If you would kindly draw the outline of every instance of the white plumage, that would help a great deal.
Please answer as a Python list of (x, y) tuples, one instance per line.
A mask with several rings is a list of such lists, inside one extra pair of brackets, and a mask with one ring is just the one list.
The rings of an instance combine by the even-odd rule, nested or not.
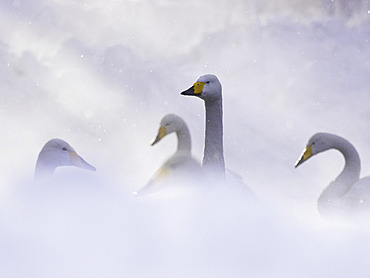
[(222, 86), (216, 75), (208, 74), (199, 77), (192, 87), (180, 94), (190, 96), (196, 96), (202, 99), (205, 104), (205, 113), (206, 117), (205, 122), (205, 139), (203, 159), (202, 165), (208, 174), (213, 183), (226, 183), (233, 186), (234, 188), (238, 188), (249, 197), (254, 195), (251, 189), (247, 187), (240, 176), (230, 171), (226, 170), (226, 177), (225, 174), (225, 167), (223, 145), (223, 117), (222, 94)]
[(79, 156), (73, 148), (66, 142), (60, 139), (52, 139), (46, 143), (40, 152), (36, 163), (35, 176), (36, 180), (51, 178), (56, 168), (62, 166), (74, 166), (92, 171), (96, 171), (95, 167), (86, 162), (83, 158)]
[(215, 75), (208, 74), (200, 77), (198, 79), (188, 90), (182, 92), (181, 95), (197, 96), (204, 100), (206, 113), (205, 138), (204, 152), (202, 166), (213, 174), (224, 177), (225, 173), (225, 166), (223, 148), (223, 130), (222, 86), (218, 79)]
[(187, 185), (198, 181), (202, 176), (202, 171), (200, 163), (193, 158), (191, 154), (191, 139), (189, 130), (183, 119), (173, 114), (167, 114), (161, 121), (157, 136), (152, 145), (154, 145), (169, 134), (176, 133), (178, 143), (176, 152), (163, 164), (150, 180), (144, 188), (134, 194), (142, 195), (150, 193), (155, 193), (167, 186), (182, 185)]
[(339, 218), (349, 220), (361, 217), (363, 213), (370, 213), (370, 177), (359, 179), (361, 167), (360, 162), (360, 158), (357, 151), (351, 143), (342, 137), (333, 134), (325, 133), (317, 133), (310, 138), (304, 151), (296, 164), (296, 168), (313, 156), (317, 154), (334, 148), (343, 154), (345, 160), (345, 164), (343, 169), (336, 179), (327, 186), (318, 199), (318, 207), (319, 211), (324, 217), (331, 218)]

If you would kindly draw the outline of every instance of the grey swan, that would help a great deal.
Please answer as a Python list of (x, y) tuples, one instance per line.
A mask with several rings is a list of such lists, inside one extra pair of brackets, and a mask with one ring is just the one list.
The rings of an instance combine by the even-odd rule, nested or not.
[(206, 124), (205, 125), (205, 141), (202, 165), (206, 170), (223, 177), (225, 176), (225, 167), (223, 145), (223, 126), (222, 89), (221, 83), (215, 75), (208, 74), (199, 77), (197, 81), (187, 90), (182, 92), (181, 94), (187, 96), (196, 96), (202, 99), (205, 103)]
[(196, 96), (203, 100), (205, 104), (205, 139), (202, 165), (206, 172), (210, 180), (214, 184), (223, 184), (232, 185), (233, 188), (241, 192), (243, 196), (256, 198), (254, 193), (244, 182), (242, 177), (236, 173), (225, 168), (223, 144), (223, 115), (222, 92), (222, 86), (217, 76), (211, 74), (207, 74), (199, 77), (195, 83), (188, 89), (182, 92), (181, 95), (188, 96)]

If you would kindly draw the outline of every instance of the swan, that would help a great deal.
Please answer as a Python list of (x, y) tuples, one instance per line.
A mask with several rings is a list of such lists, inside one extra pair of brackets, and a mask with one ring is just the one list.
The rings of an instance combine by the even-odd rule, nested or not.
[(191, 138), (189, 130), (184, 120), (180, 117), (174, 114), (168, 114), (162, 118), (156, 138), (151, 145), (153, 146), (163, 139), (166, 136), (172, 133), (176, 133), (177, 137), (177, 150), (160, 168), (149, 181), (146, 186), (137, 192), (134, 192), (135, 195), (141, 195), (156, 192), (166, 184), (188, 182), (192, 182), (192, 178), (200, 177), (202, 172), (200, 163), (193, 158), (191, 154)]
[(207, 74), (199, 77), (195, 83), (188, 89), (182, 92), (181, 95), (190, 96), (196, 96), (202, 99), (205, 104), (205, 113), (206, 117), (205, 130), (205, 140), (203, 158), (202, 164), (208, 175), (208, 179), (212, 181), (213, 184), (226, 184), (230, 185), (229, 190), (232, 188), (245, 197), (252, 198), (255, 202), (257, 199), (255, 194), (244, 182), (242, 177), (229, 169), (225, 169), (224, 153), (223, 148), (223, 118), (222, 95), (222, 86), (217, 76), (211, 74)]
[(342, 218), (355, 217), (364, 212), (370, 209), (370, 177), (360, 178), (360, 172), (361, 168), (359, 155), (354, 146), (347, 140), (337, 135), (326, 133), (317, 133), (310, 138), (305, 149), (300, 158), (295, 165), (296, 168), (313, 156), (319, 153), (332, 149), (338, 150), (344, 156), (345, 162), (344, 168), (337, 178), (326, 187), (318, 199), (318, 208), (321, 215), (330, 218)]
[(193, 86), (181, 93), (182, 95), (189, 96), (196, 96), (202, 99), (205, 103), (206, 124), (205, 131), (205, 142), (202, 166), (213, 174), (217, 174), (223, 177), (225, 176), (225, 167), (223, 145), (223, 124), (222, 91), (222, 87), (220, 82), (216, 76), (211, 74), (205, 74), (207, 75), (200, 76)]
[(92, 171), (96, 171), (96, 168), (86, 162), (83, 158), (79, 156), (76, 152), (68, 143), (63, 140), (55, 138), (51, 140), (46, 143), (40, 152), (36, 163), (35, 174), (35, 179), (37, 180), (51, 178), (56, 168), (62, 166), (74, 166)]

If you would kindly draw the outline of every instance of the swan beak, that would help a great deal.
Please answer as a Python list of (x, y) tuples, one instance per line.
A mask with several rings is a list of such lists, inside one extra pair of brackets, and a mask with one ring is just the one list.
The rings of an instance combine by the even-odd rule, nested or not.
[(194, 90), (194, 86), (193, 86), (188, 89), (182, 92), (181, 91), (181, 95), (186, 95), (193, 96), (195, 95)]
[(185, 91), (181, 92), (181, 95), (198, 96), (202, 94), (203, 90), (203, 88), (205, 84), (204, 82), (195, 82), (192, 87), (191, 87)]
[(296, 162), (295, 167), (296, 168), (311, 157), (313, 155), (312, 150), (312, 145), (308, 145), (302, 154), (299, 160)]
[(92, 171), (96, 171), (96, 168), (91, 165), (88, 163), (81, 157), (75, 152), (69, 152), (71, 165), (88, 170)]
[(157, 137), (156, 137), (154, 141), (151, 145), (152, 146), (159, 142), (161, 139), (167, 135), (167, 131), (165, 126), (161, 126), (158, 131)]

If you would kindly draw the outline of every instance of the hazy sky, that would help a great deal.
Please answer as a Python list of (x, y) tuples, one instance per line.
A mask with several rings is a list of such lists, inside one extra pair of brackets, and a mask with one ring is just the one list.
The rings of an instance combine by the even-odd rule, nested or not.
[[(124, 264), (133, 276), (168, 276), (181, 269), (184, 277), (199, 276), (225, 277), (233, 269), (233, 277), (245, 277), (245, 273), (260, 277), (283, 276), (318, 277), (320, 271), (327, 271), (328, 277), (362, 276), (370, 269), (364, 262), (369, 244), (366, 233), (323, 227), (316, 209), (317, 198), (322, 190), (341, 170), (343, 159), (335, 150), (323, 154), (296, 170), (294, 165), (310, 136), (319, 131), (333, 132), (346, 138), (355, 145), (362, 159), (362, 177), (370, 173), (370, 134), (364, 131), (369, 128), (370, 46), (369, 1), (328, 1), (211, 1), (84, 1), (13, 1), (0, 3), (0, 116), (2, 120), (1, 203), (0, 224), (6, 228), (0, 233), (1, 243), (7, 245), (0, 255), (5, 261), (5, 277), (22, 277), (26, 273), (34, 273), (35, 277), (60, 277), (84, 276), (97, 277), (127, 274), (119, 265)], [(223, 84), (224, 116), (224, 148), (227, 168), (236, 171), (277, 216), (243, 205), (232, 195), (222, 198), (224, 191), (210, 198), (202, 191), (208, 203), (201, 198), (138, 203), (128, 194), (144, 185), (176, 147), (175, 136), (170, 136), (154, 147), (149, 146), (156, 134), (161, 118), (168, 113), (176, 113), (185, 119), (192, 133), (194, 157), (201, 161), (204, 141), (204, 109), (202, 100), (180, 96), (180, 92), (192, 85), (201, 74), (215, 73)], [(58, 170), (56, 174), (66, 186), (34, 193), (32, 181), (37, 155), (46, 141), (56, 137), (66, 140), (90, 163), (99, 170), (95, 173), (68, 168)], [(97, 268), (83, 272), (92, 265)]]

